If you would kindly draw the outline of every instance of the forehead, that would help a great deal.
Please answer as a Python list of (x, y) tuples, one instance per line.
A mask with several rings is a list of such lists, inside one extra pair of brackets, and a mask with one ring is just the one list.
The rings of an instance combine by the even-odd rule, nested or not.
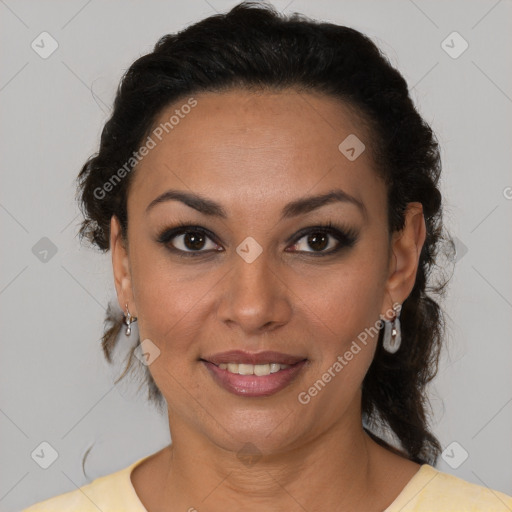
[[(362, 198), (364, 194), (379, 193), (379, 185), (369, 149), (370, 144), (368, 131), (353, 110), (337, 99), (324, 95), (287, 90), (276, 92), (253, 92), (242, 89), (219, 93), (202, 93), (175, 102), (160, 112), (150, 133), (154, 145), (137, 166), (131, 190), (136, 190), (137, 202), (148, 203), (167, 188), (177, 188), (215, 196), (218, 201), (229, 205), (233, 197), (255, 201), (259, 196), (267, 202), (284, 197), (296, 198), (311, 192), (319, 193), (334, 187), (341, 187), (351, 194)], [(346, 158), (346, 139), (359, 152), (364, 145), (366, 149), (355, 159)]]

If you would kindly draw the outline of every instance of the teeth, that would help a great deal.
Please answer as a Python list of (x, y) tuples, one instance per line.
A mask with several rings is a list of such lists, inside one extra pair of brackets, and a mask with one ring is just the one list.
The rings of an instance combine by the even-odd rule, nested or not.
[(274, 373), (280, 370), (281, 369), (281, 365), (276, 363), (272, 363), (271, 365), (270, 363), (270, 373)]
[(253, 368), (253, 374), (259, 376), (268, 375), (271, 373), (270, 368), (270, 364), (262, 364), (260, 365), (254, 365)]
[(221, 363), (218, 365), (220, 369), (227, 370), (228, 372), (243, 375), (248, 375), (265, 376), (279, 371), (290, 367), (290, 365), (275, 363), (259, 364), (255, 365), (249, 364), (225, 363)]

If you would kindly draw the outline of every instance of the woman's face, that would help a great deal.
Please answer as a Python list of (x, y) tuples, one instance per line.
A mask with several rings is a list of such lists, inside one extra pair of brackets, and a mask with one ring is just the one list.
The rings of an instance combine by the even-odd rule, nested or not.
[[(140, 340), (144, 342), (151, 373), (168, 404), (171, 436), (200, 435), (224, 449), (237, 451), (249, 442), (262, 452), (276, 452), (310, 440), (333, 428), (351, 428), (360, 424), (360, 387), (375, 352), (379, 314), (389, 315), (392, 302), (403, 302), (412, 289), (419, 251), (409, 236), (388, 245), (386, 187), (376, 174), (365, 130), (355, 116), (336, 98), (290, 91), (258, 94), (235, 90), (223, 93), (203, 93), (176, 103), (161, 113), (151, 136), (150, 148), (135, 170), (128, 197), (128, 254), (120, 242), (117, 219), (113, 217), (111, 239), (116, 287), (122, 309), (127, 301), (132, 315), (137, 315)], [(263, 357), (256, 372), (269, 375), (235, 375), (255, 370), (249, 366), (216, 366), (212, 361), (250, 364), (250, 356), (265, 351), (282, 353)], [(288, 355), (300, 363), (288, 369), (264, 364), (284, 361)], [(168, 233), (181, 222), (195, 226), (189, 233)], [(417, 221), (414, 231), (421, 240), (423, 222)], [(215, 355), (234, 350), (246, 353), (221, 357)], [(332, 223), (332, 232), (317, 228)], [(177, 193), (184, 194), (191, 199), (178, 200)]]

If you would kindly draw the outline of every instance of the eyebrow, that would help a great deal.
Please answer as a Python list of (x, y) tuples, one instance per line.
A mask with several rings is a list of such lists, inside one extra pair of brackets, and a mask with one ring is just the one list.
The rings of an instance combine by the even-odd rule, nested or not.
[[(351, 195), (340, 189), (334, 189), (324, 194), (301, 198), (288, 203), (282, 210), (280, 221), (311, 212), (325, 205), (335, 202), (343, 202), (352, 204), (358, 207), (366, 220), (367, 218), (367, 211), (363, 202)], [(223, 207), (212, 200), (193, 193), (171, 189), (163, 193), (150, 202), (146, 209), (146, 214), (154, 207), (158, 204), (173, 200), (179, 201), (205, 215), (219, 217), (223, 219), (227, 219), (227, 214)]]

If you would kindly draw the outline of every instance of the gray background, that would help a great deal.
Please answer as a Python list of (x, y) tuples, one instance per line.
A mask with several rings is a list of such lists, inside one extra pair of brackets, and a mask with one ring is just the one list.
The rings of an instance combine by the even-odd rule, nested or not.
[[(1, 108), (0, 142), (1, 160), (0, 219), (2, 230), (0, 301), (2, 347), (0, 412), (1, 446), (0, 510), (12, 511), (48, 497), (71, 490), (99, 476), (119, 469), (169, 443), (167, 420), (148, 405), (134, 381), (112, 385), (118, 370), (105, 364), (99, 344), (106, 305), (114, 296), (110, 257), (79, 246), (76, 233), (80, 217), (74, 202), (74, 179), (85, 159), (96, 150), (102, 125), (107, 118), (119, 78), (135, 58), (150, 51), (159, 36), (179, 29), (217, 11), (224, 11), (238, 2), (214, 0), (160, 1), (30, 1), (0, 0)], [(445, 308), (448, 313), (448, 343), (437, 379), (431, 389), (434, 431), (447, 451), (437, 468), (470, 481), (512, 494), (512, 378), (511, 374), (512, 286), (512, 175), (510, 171), (512, 130), (512, 75), (508, 50), (512, 47), (512, 3), (506, 0), (494, 1), (327, 1), (275, 0), (274, 5), (285, 12), (295, 11), (357, 28), (372, 37), (406, 77), (421, 112), (436, 131), (441, 142), (444, 174), (442, 181), (447, 226), (457, 240), (457, 260)], [(58, 452), (58, 459), (45, 471), (30, 455), (45, 440)], [(30, 45), (46, 30), (60, 45), (53, 54), (44, 60)], [(457, 59), (447, 54), (441, 43), (456, 30), (470, 45)], [(454, 51), (460, 49), (461, 41), (447, 39)], [(90, 452), (82, 473), (81, 458), (90, 447)], [(40, 252), (49, 246), (50, 239), (57, 252)]]

